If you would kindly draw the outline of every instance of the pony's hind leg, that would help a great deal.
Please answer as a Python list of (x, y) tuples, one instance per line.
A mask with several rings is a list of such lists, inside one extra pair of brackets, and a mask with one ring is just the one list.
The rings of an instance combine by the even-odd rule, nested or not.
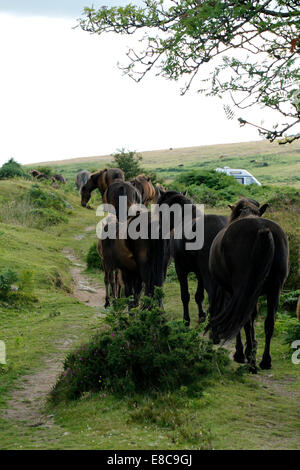
[(265, 347), (263, 355), (262, 360), (259, 365), (260, 365), (261, 369), (271, 369), (271, 364), (270, 345), (272, 336), (274, 331), (275, 315), (278, 307), (279, 301), (279, 292), (276, 292), (276, 294), (267, 294), (267, 315), (264, 326), (265, 332)]
[(236, 350), (233, 356), (234, 361), (238, 363), (243, 363), (245, 362), (245, 358), (241, 336), (241, 332), (240, 331), (236, 337)]
[(184, 309), (183, 315), (184, 323), (188, 326), (190, 325), (189, 306), (190, 296), (188, 288), (188, 274), (185, 272), (180, 271), (176, 269), (178, 278), (180, 285), (181, 294), (181, 298), (183, 306), (183, 311)]
[(195, 300), (197, 304), (198, 308), (198, 315), (199, 323), (201, 323), (205, 322), (206, 318), (206, 313), (204, 312), (202, 304), (204, 299), (204, 287), (202, 278), (200, 274), (196, 274), (198, 283), (197, 288), (197, 290), (195, 294)]
[(246, 337), (246, 344), (245, 355), (243, 350), (243, 345), (241, 337), (241, 333), (238, 334), (236, 338), (236, 351), (234, 355), (234, 360), (239, 363), (244, 363), (246, 355), (247, 360), (250, 365), (251, 372), (255, 373), (257, 372), (256, 361), (256, 355), (257, 343), (255, 339), (254, 321), (256, 317), (257, 313), (257, 307), (255, 307), (251, 320), (244, 326)]
[(255, 320), (250, 320), (250, 321), (246, 323), (245, 328), (244, 326), (246, 337), (246, 348), (245, 353), (250, 369), (251, 373), (257, 373), (256, 358), (256, 344), (254, 330), (253, 321)]

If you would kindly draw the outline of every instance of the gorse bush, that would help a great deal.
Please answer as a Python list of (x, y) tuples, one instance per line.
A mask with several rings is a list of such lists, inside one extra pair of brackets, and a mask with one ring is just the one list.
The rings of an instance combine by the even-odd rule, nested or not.
[(97, 248), (97, 242), (93, 242), (89, 249), (86, 257), (87, 267), (89, 269), (96, 269), (102, 271), (104, 270), (102, 260), (100, 256), (99, 255)]
[(21, 177), (27, 179), (29, 179), (29, 175), (27, 173), (20, 164), (16, 162), (12, 157), (10, 160), (3, 165), (0, 169), (0, 179), (5, 179), (17, 177)]
[(227, 353), (221, 348), (214, 351), (212, 343), (208, 340), (203, 339), (201, 329), (187, 329), (182, 322), (176, 321), (168, 322), (166, 315), (158, 306), (158, 298), (162, 295), (160, 290), (156, 290), (156, 299), (143, 298), (143, 308), (133, 309), (129, 315), (127, 311), (128, 299), (122, 299), (116, 302), (107, 315), (105, 328), (95, 336), (86, 344), (73, 353), (69, 354), (64, 363), (64, 371), (51, 394), (54, 399), (65, 398), (74, 399), (89, 391), (95, 392), (103, 390), (119, 394), (129, 395), (138, 392), (161, 390), (172, 390), (178, 387), (194, 383), (217, 370), (222, 370), (229, 361)]
[(12, 285), (18, 280), (18, 276), (15, 272), (10, 269), (9, 269), (1, 273), (0, 274), (0, 298), (6, 298), (8, 294), (8, 293), (11, 289)]

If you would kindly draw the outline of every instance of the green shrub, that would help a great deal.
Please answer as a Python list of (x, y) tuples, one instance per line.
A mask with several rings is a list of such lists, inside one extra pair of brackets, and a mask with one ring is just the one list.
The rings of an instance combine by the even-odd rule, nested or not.
[(128, 299), (122, 299), (116, 302), (107, 315), (105, 328), (79, 349), (67, 356), (64, 365), (64, 372), (59, 379), (52, 393), (52, 398), (57, 400), (61, 398), (75, 399), (79, 397), (85, 392), (95, 392), (103, 390), (124, 395), (128, 395), (140, 392), (160, 390), (170, 390), (197, 382), (218, 370), (222, 370), (229, 361), (227, 352), (222, 349), (214, 350), (211, 341), (203, 339), (201, 328), (193, 329), (186, 328), (182, 322), (176, 321), (168, 322), (165, 314), (158, 306), (157, 301), (161, 294), (161, 290), (156, 290), (156, 300), (144, 297), (142, 308), (133, 309), (129, 316), (127, 312)]
[(93, 242), (89, 249), (86, 257), (87, 267), (89, 269), (94, 269), (102, 271), (104, 270), (103, 266), (102, 259), (99, 255), (97, 248), (97, 242)]
[(0, 169), (0, 179), (5, 179), (17, 177), (21, 177), (29, 180), (29, 176), (20, 164), (16, 162), (12, 157), (9, 161), (4, 164), (3, 165)]
[(300, 295), (300, 289), (293, 291), (283, 292), (280, 297), (280, 308), (288, 311), (291, 312), (294, 317), (297, 305), (298, 299)]
[(0, 297), (2, 298), (6, 298), (13, 284), (18, 281), (18, 276), (15, 272), (10, 269), (9, 269), (1, 273), (0, 274)]
[(270, 194), (267, 200), (273, 210), (281, 209), (286, 210), (287, 207), (291, 208), (291, 206), (296, 207), (300, 213), (300, 191), (294, 188), (287, 186), (282, 187), (270, 187)]
[(66, 222), (68, 221), (67, 217), (66, 217), (58, 212), (51, 208), (37, 208), (32, 211), (32, 213), (36, 220), (35, 219), (35, 224), (34, 224), (36, 228), (40, 228), (42, 229), (47, 227), (48, 226), (56, 225), (60, 223)]
[(8, 269), (0, 274), (0, 299), (7, 302), (11, 306), (18, 304), (27, 304), (37, 300), (33, 294), (33, 276), (32, 272), (28, 271), (23, 271), (19, 274), (12, 270)]
[(22, 193), (13, 200), (1, 202), (0, 207), (0, 222), (17, 225), (27, 226), (39, 229), (43, 229), (49, 226), (56, 225), (63, 222), (67, 222), (68, 220), (66, 216), (70, 207), (67, 202), (63, 200), (60, 196), (53, 192), (42, 189), (37, 183), (31, 186), (30, 190)]
[(53, 171), (52, 167), (48, 166), (37, 166), (39, 167), (35, 167), (34, 169), (48, 176), (52, 176), (53, 175)]
[(204, 184), (207, 187), (213, 189), (218, 190), (226, 188), (230, 186), (239, 185), (235, 178), (224, 173), (213, 170), (203, 170), (199, 171), (193, 171), (184, 173), (178, 176), (177, 181), (187, 186), (195, 185), (199, 186)]
[(125, 149), (121, 149), (117, 151), (118, 152), (112, 155), (114, 160), (113, 165), (123, 170), (125, 175), (125, 180), (129, 180), (142, 173), (143, 171), (139, 163), (142, 161), (142, 156), (134, 151), (125, 151)]
[(23, 270), (19, 276), (19, 279), (18, 286), (20, 290), (21, 291), (26, 294), (30, 294), (33, 292), (34, 286), (34, 279), (33, 274), (31, 271), (25, 270), (24, 271)]
[[(289, 323), (286, 328), (284, 339), (285, 344), (291, 345), (294, 341), (300, 340), (300, 323), (296, 320), (298, 319), (294, 318)], [(291, 353), (293, 352), (292, 350)]]
[(300, 247), (300, 236), (293, 232), (288, 231), (287, 234), (289, 242), (289, 274), (286, 282), (284, 288), (291, 290), (295, 290), (299, 289), (300, 285), (300, 251), (299, 253)]
[(38, 184), (33, 184), (29, 192), (29, 198), (34, 207), (41, 208), (45, 208), (49, 209), (50, 208), (63, 212), (66, 210), (66, 202), (57, 194), (53, 192), (48, 192), (41, 188)]
[(207, 204), (212, 207), (217, 206), (224, 206), (234, 203), (244, 197), (252, 198), (257, 200), (261, 203), (269, 203), (271, 211), (276, 210), (284, 209), (288, 207), (295, 211), (300, 212), (300, 191), (295, 188), (286, 186), (282, 187), (271, 186), (242, 185), (236, 181), (234, 177), (212, 170), (200, 170), (202, 171), (186, 172), (179, 175), (168, 188), (182, 191), (188, 188), (188, 195), (197, 203)]

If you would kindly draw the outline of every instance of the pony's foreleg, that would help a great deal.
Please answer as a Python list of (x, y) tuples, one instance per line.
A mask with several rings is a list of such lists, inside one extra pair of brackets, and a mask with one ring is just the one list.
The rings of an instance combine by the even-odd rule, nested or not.
[(114, 272), (111, 272), (110, 275), (110, 282), (111, 290), (111, 294), (114, 299), (116, 299), (116, 287), (115, 276)]
[(179, 282), (180, 282), (181, 298), (184, 312), (183, 313), (183, 319), (187, 327), (190, 325), (189, 306), (190, 296), (188, 288), (188, 277), (187, 273), (179, 271), (176, 269)]
[(120, 298), (120, 286), (118, 270), (115, 270), (114, 275), (114, 297), (115, 299)]
[(262, 360), (259, 365), (263, 369), (271, 369), (271, 364), (270, 345), (272, 336), (274, 331), (275, 315), (278, 307), (279, 301), (279, 294), (278, 292), (275, 294), (267, 294), (267, 315), (264, 326), (265, 332), (265, 347), (263, 355)]
[(236, 350), (233, 356), (234, 361), (238, 363), (244, 363), (245, 361), (245, 357), (244, 353), (242, 340), (241, 338), (241, 334), (240, 331), (236, 337)]
[(135, 280), (134, 287), (134, 307), (136, 307), (138, 306), (141, 293), (142, 289), (142, 282), (140, 278), (138, 278)]
[(197, 287), (197, 290), (195, 294), (195, 300), (197, 304), (198, 308), (198, 315), (199, 323), (205, 322), (206, 318), (206, 313), (204, 312), (202, 304), (204, 299), (204, 287), (202, 278), (198, 273), (197, 276), (198, 283)]
[(106, 307), (110, 306), (110, 288), (109, 275), (107, 271), (105, 269), (104, 283), (105, 281), (105, 308), (108, 308)]

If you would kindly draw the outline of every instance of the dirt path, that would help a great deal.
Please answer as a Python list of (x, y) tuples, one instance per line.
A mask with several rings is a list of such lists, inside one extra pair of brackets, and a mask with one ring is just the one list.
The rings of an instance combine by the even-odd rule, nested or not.
[[(62, 369), (62, 362), (68, 351), (72, 348), (72, 344), (78, 339), (75, 328), (73, 328), (73, 334), (70, 334), (55, 344), (57, 348), (57, 353), (47, 358), (44, 363), (43, 368), (29, 375), (23, 376), (12, 395), (8, 403), (7, 408), (3, 414), (3, 418), (17, 422), (23, 422), (30, 427), (51, 427), (54, 425), (53, 420), (53, 415), (49, 415), (45, 414), (45, 402), (50, 391), (56, 382), (58, 376)], [(70, 272), (73, 278), (73, 296), (82, 302), (92, 307), (104, 306), (105, 290), (103, 287), (91, 280), (81, 272), (85, 269), (85, 265), (79, 262), (71, 248), (67, 248), (62, 252), (71, 262)]]
[(82, 270), (85, 269), (85, 264), (79, 263), (72, 249), (68, 248), (63, 251), (63, 254), (71, 261), (72, 265), (70, 270), (73, 280), (73, 296), (80, 301), (85, 303), (90, 306), (95, 307), (103, 307), (105, 300), (105, 289), (89, 279), (88, 277), (82, 273)]

